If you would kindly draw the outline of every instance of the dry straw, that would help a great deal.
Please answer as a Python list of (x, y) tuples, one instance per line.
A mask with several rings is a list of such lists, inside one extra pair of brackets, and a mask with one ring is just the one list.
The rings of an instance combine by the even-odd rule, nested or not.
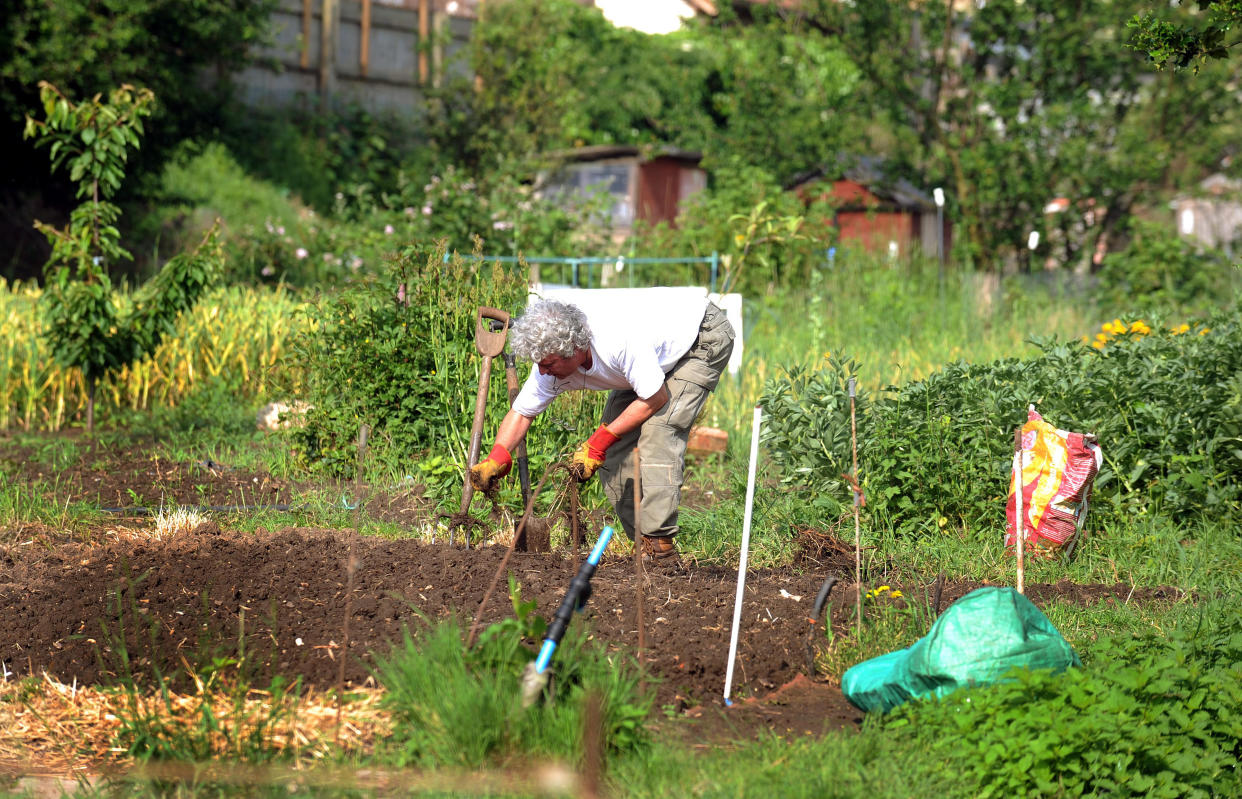
[[(13, 681), (11, 673), (0, 685), (0, 746), (0, 760), (30, 771), (68, 773), (132, 764), (116, 742), (125, 715), (131, 714), (134, 700), (146, 712), (163, 714), (169, 729), (193, 730), (201, 725), (204, 705), (208, 706), (223, 730), (258, 719), (275, 720), (267, 730), (266, 749), (288, 755), (297, 763), (313, 762), (344, 750), (368, 752), (392, 731), (390, 717), (379, 708), (383, 690), (376, 688), (351, 689), (343, 710), (339, 746), (334, 744), (337, 711), (334, 694), (311, 689), (298, 696), (283, 697), (284, 707), (277, 708), (270, 693), (252, 689), (241, 705), (225, 692), (183, 694), (169, 691), (167, 700), (156, 691), (132, 698), (121, 692), (61, 682), (45, 673), (40, 680)], [(211, 749), (224, 755), (229, 743), (219, 731)]]

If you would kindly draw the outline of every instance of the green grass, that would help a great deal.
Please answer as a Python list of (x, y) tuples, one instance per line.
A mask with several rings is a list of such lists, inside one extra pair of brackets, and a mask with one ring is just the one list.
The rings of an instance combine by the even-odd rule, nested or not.
[(171, 198), (182, 201), (192, 208), (202, 208), (225, 219), (233, 227), (251, 226), (256, 228), (268, 223), (292, 227), (298, 222), (297, 207), (290, 200), (288, 191), (246, 174), (226, 147), (220, 144), (209, 144), (199, 153), (169, 165), (165, 170), (162, 183), (163, 191)]

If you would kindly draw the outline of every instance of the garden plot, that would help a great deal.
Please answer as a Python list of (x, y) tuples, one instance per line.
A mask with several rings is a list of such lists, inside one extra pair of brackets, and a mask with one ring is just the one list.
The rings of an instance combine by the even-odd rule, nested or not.
[[(243, 654), (251, 685), (262, 686), (278, 675), (318, 691), (336, 687), (343, 657), (347, 687), (372, 686), (374, 657), (400, 641), (404, 632), (456, 613), (471, 621), (505, 551), (501, 545), (467, 549), (411, 538), (392, 540), (318, 526), (244, 532), (228, 529), (238, 515), (218, 515), (195, 529), (157, 537), (150, 517), (103, 516), (88, 524), (86, 534), (70, 537), (51, 526), (5, 532), (0, 549), (0, 651), (9, 679), (47, 675), (67, 685), (96, 686), (132, 679), (142, 685), (166, 674), (182, 690), (192, 689), (186, 667), (200, 671), (217, 659)], [(731, 710), (721, 706), (736, 581), (735, 567), (696, 562), (691, 553), (680, 567), (652, 567), (645, 590), (646, 662), (659, 707), (689, 724), (670, 726), (691, 745), (752, 738), (764, 731), (800, 735), (856, 727), (862, 716), (819, 671), (829, 636), (810, 619), (812, 601), (826, 576), (838, 577), (829, 611), (834, 636), (848, 636), (853, 622), (853, 553), (826, 533), (810, 530), (794, 536), (801, 555), (791, 566), (751, 571), (746, 584)], [(75, 463), (58, 463), (54, 452), (9, 449), (4, 455), (16, 479), (38, 492), (55, 485), (55, 502), (155, 507), (162, 503), (234, 506), (296, 501), (298, 486), (269, 476), (189, 457), (164, 459), (125, 448), (74, 449)], [(601, 562), (589, 605), (574, 625), (617, 651), (633, 651), (637, 643), (634, 564), (621, 546)], [(537, 600), (537, 613), (550, 618), (577, 568), (570, 552), (514, 553), (508, 567), (524, 598)], [(1039, 606), (1057, 600), (1078, 604), (1174, 599), (1172, 590), (1064, 583), (1028, 586), (1028, 594)], [(413, 493), (399, 498), (370, 496), (367, 515), (406, 527), (421, 527), (435, 512)], [(357, 565), (350, 605), (348, 652), (342, 652), (347, 576), (344, 567), (351, 541)], [(907, 603), (932, 603), (933, 584), (904, 584), (885, 578)], [(492, 597), (481, 621), (491, 624), (513, 614), (503, 590)], [(942, 608), (980, 583), (952, 580), (939, 588)], [(665, 715), (655, 714), (651, 723), (668, 726)]]
[[(301, 676), (308, 687), (334, 687), (343, 656), (349, 686), (368, 685), (373, 654), (400, 640), (403, 626), (417, 627), (451, 613), (473, 614), (504, 552), (496, 546), (470, 550), (420, 542), (362, 537), (353, 542), (358, 565), (351, 611), (349, 652), (340, 650), (345, 609), (345, 560), (351, 531), (294, 528), (254, 534), (230, 533), (212, 524), (160, 541), (121, 537), (102, 544), (68, 544), (49, 549), (12, 545), (2, 554), (7, 576), (0, 585), (0, 636), (6, 668), (16, 676), (50, 674), (62, 682), (85, 685), (184, 673), (183, 662), (197, 667), (244, 650), (257, 685), (274, 676)], [(860, 717), (834, 686), (811, 684), (807, 645), (823, 646), (823, 634), (810, 631), (810, 605), (823, 575), (779, 569), (753, 572), (747, 582), (736, 674), (739, 696), (770, 698), (761, 708), (752, 703), (748, 727), (781, 728), (799, 725), (804, 733), (855, 724)], [(723, 685), (736, 574), (728, 568), (687, 564), (677, 569), (651, 570), (646, 600), (648, 662), (659, 704), (712, 719)], [(629, 557), (605, 557), (594, 581), (594, 594), (580, 621), (592, 634), (612, 646), (633, 648), (636, 642), (634, 569)], [(541, 614), (550, 615), (574, 573), (574, 562), (562, 554), (514, 553), (509, 569)], [(1029, 594), (1037, 604), (1060, 598), (1075, 602), (1162, 598), (1160, 591), (1063, 583), (1031, 586)], [(484, 613), (484, 622), (498, 621), (512, 612), (507, 598), (497, 595)], [(850, 623), (848, 603), (838, 602), (833, 614), (833, 625), (842, 633)], [(978, 584), (952, 583), (941, 592), (945, 605)], [(905, 596), (918, 596), (923, 587), (911, 586)], [(748, 715), (730, 714), (735, 724)], [(849, 585), (838, 596), (852, 595)]]

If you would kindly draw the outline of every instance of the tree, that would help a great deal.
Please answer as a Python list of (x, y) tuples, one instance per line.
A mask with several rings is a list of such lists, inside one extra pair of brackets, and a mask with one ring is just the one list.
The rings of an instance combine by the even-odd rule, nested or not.
[(433, 95), (431, 106), (433, 140), (453, 161), (474, 168), (514, 158), (533, 158), (551, 149), (598, 144), (659, 144), (702, 151), (717, 162), (739, 159), (783, 179), (821, 163), (848, 139), (851, 127), (840, 120), (838, 110), (858, 85), (859, 74), (845, 54), (822, 31), (773, 13), (745, 24), (726, 12), (717, 22), (658, 37), (612, 26), (598, 10), (570, 0), (499, 0), (489, 4), (471, 39), (471, 72), (479, 78), (474, 89), (464, 80)]
[(113, 290), (108, 266), (131, 255), (121, 246), (118, 228), (119, 208), (107, 201), (120, 189), (130, 151), (139, 147), (144, 118), (150, 115), (155, 99), (151, 90), (124, 85), (112, 92), (107, 103), (100, 96), (75, 104), (50, 83), (40, 83), (44, 120), (26, 119), (25, 136), (49, 147), (53, 172), (66, 167), (82, 202), (72, 213), (69, 226), (62, 230), (38, 221), (34, 224), (52, 243), (52, 254), (45, 267), (46, 290), (43, 296), (46, 334), (55, 360), (64, 367), (81, 369), (88, 386), (87, 431), (94, 432), (94, 398), (99, 380), (110, 372), (135, 362), (153, 351), (166, 335), (174, 331), (177, 315), (192, 306), (221, 268), (221, 255), (214, 226), (195, 251), (172, 258), (154, 278), (128, 299)]
[(53, 208), (66, 214), (73, 203), (73, 188), (60, 179), (51, 180), (29, 141), (20, 136), (26, 111), (40, 102), (38, 83), (46, 80), (73, 97), (89, 97), (126, 83), (148, 87), (162, 100), (143, 131), (144, 147), (129, 162), (125, 194), (139, 194), (158, 173), (167, 157), (183, 140), (211, 132), (219, 123), (230, 94), (227, 76), (249, 62), (267, 37), (270, 12), (277, 0), (5, 0), (0, 3), (0, 153), (0, 237), (10, 246), (0, 262), (0, 269), (18, 275), (46, 259), (46, 247), (30, 226), (31, 208)]
[[(1132, 47), (1148, 54), (1157, 70), (1171, 65), (1176, 71), (1191, 66), (1196, 74), (1209, 59), (1223, 59), (1229, 57), (1229, 50), (1242, 44), (1242, 0), (1199, 0), (1196, 4), (1203, 19), (1185, 22), (1175, 21), (1169, 17), (1173, 10), (1136, 14), (1128, 24), (1133, 32)], [(1187, 11), (1180, 8), (1184, 20)]]
[[(964, 254), (982, 268), (998, 268), (1006, 262), (1028, 263), (1028, 233), (1053, 227), (1056, 235), (1045, 235), (1037, 255), (1072, 265), (1094, 265), (1124, 228), (1134, 207), (1191, 169), (1202, 169), (1222, 155), (1199, 147), (1237, 119), (1237, 105), (1224, 88), (1233, 77), (1221, 71), (1194, 88), (1151, 77), (1139, 56), (1123, 46), (1125, 25), (1136, 9), (1128, 0), (1024, 0), (992, 0), (968, 16), (956, 15), (953, 2), (920, 4), (916, 9), (898, 0), (852, 4), (824, 3), (818, 14), (835, 30), (866, 76), (867, 86), (855, 94), (891, 130), (889, 147), (919, 173), (945, 182), (964, 233)], [(1051, 219), (1044, 214), (1045, 204), (1057, 197), (1067, 198), (1071, 211)], [(1182, 109), (1165, 119), (1160, 110), (1175, 108)]]

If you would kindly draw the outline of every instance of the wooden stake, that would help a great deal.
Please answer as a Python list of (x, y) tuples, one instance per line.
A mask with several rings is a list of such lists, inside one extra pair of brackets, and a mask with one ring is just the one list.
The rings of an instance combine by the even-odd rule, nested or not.
[[(637, 445), (633, 451), (634, 461), (634, 477), (633, 481), (634, 503), (634, 543), (636, 602), (636, 618), (638, 642), (637, 647), (637, 658), (639, 663), (643, 664), (643, 654), (646, 648), (644, 614), (645, 595), (644, 588), (646, 576), (642, 561), (641, 489), (640, 466), (640, 454)], [(645, 691), (645, 682), (640, 685), (640, 691)]]
[(338, 0), (322, 0), (321, 13), (319, 76), (319, 90), (322, 110), (327, 110), (332, 95), (335, 90), (336, 76), (336, 49), (340, 6)]
[(429, 0), (419, 0), (418, 7), (418, 79), (419, 85), (426, 85), (429, 78), (428, 52), (430, 28), (429, 11)]
[(309, 57), (309, 41), (311, 36), (312, 22), (312, 0), (302, 0), (302, 36), (300, 58), (300, 67), (303, 69), (309, 69), (310, 64)]
[[(512, 540), (481, 600), (468, 634), (465, 646), (467, 650), (472, 647), (485, 609), (489, 600), (515, 549), (517, 543), (522, 536), (533, 511), (533, 506), (551, 473), (558, 468), (567, 468), (564, 463), (555, 463), (548, 467), (531, 495)], [(576, 479), (570, 476), (571, 481)]]
[(346, 662), (349, 642), (349, 622), (352, 611), (352, 597), (356, 565), (354, 557), (354, 544), (360, 533), (360, 519), (362, 507), (362, 474), (370, 427), (364, 423), (359, 428), (357, 444), (358, 449), (355, 481), (354, 534), (347, 545), (345, 605), (336, 701), (335, 741), (339, 745)]
[(1023, 502), (1023, 480), (1022, 429), (1020, 426), (1015, 432), (1014, 476), (1015, 486), (1016, 588), (1019, 594), (1024, 594), (1024, 552), (1025, 524)]
[(359, 66), (361, 76), (366, 77), (369, 69), (369, 44), (371, 28), (371, 14), (372, 0), (361, 0), (361, 21)]
[(861, 565), (860, 526), (860, 511), (861, 497), (858, 479), (858, 466), (855, 400), (856, 394), (856, 380), (851, 376), (848, 380), (848, 391), (850, 407), (852, 451), (853, 499), (853, 511), (855, 531), (855, 550), (856, 600), (857, 629), (860, 640), (862, 632), (862, 596)]

